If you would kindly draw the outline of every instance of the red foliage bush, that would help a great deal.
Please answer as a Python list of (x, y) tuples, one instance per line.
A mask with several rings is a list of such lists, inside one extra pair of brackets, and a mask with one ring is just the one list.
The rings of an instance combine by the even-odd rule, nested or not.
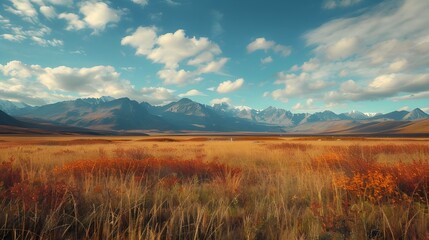
[(27, 181), (23, 181), (14, 184), (10, 190), (10, 199), (18, 201), (22, 203), (26, 209), (36, 206), (36, 204), (40, 206), (47, 206), (46, 210), (50, 208), (55, 208), (60, 205), (65, 200), (66, 194), (69, 190), (69, 186), (62, 182), (43, 182), (39, 181), (31, 182)]
[(54, 180), (55, 181), (32, 181), (24, 180), (20, 169), (13, 166), (14, 159), (10, 159), (9, 161), (2, 162), (0, 165), (0, 197), (7, 201), (16, 201), (23, 204), (24, 208), (27, 209), (36, 206), (36, 204), (40, 206), (48, 206), (47, 209), (55, 207), (62, 203), (65, 197), (67, 192), (72, 190), (69, 186), (63, 182)]
[(12, 158), (8, 161), (3, 161), (0, 165), (0, 196), (8, 193), (11, 187), (16, 183), (21, 181), (21, 173), (19, 169), (18, 168), (14, 168), (13, 165), (14, 159)]

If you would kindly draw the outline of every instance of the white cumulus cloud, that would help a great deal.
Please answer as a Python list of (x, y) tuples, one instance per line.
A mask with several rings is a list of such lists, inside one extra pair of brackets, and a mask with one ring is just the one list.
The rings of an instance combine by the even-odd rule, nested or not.
[(231, 99), (229, 98), (224, 97), (226, 98), (220, 98), (212, 99), (210, 102), (211, 105), (221, 104), (224, 103), (231, 104)]
[(28, 21), (31, 22), (37, 21), (37, 17), (38, 15), (37, 11), (34, 7), (30, 0), (9, 0), (12, 4), (12, 6), (6, 6), (6, 10), (16, 15), (23, 17), (23, 19)]
[(291, 108), (294, 110), (298, 110), (302, 111), (304, 110), (306, 111), (320, 109), (314, 105), (314, 99), (310, 98), (306, 100), (305, 103), (300, 103), (300, 102), (296, 104)]
[(268, 41), (264, 38), (257, 38), (252, 42), (247, 45), (247, 51), (250, 53), (254, 52), (258, 50), (264, 50), (266, 51), (270, 49), (276, 45), (274, 41)]
[(54, 7), (50, 6), (41, 6), (39, 10), (40, 10), (40, 11), (46, 18), (51, 19), (55, 18), (57, 15), (56, 11), (55, 11)]
[(212, 43), (208, 38), (203, 37), (199, 39), (195, 37), (189, 38), (185, 35), (185, 30), (180, 29), (173, 33), (169, 33), (159, 36), (157, 40), (157, 46), (146, 56), (154, 62), (164, 64), (168, 68), (177, 68), (179, 63), (184, 60), (198, 55), (204, 52), (208, 52), (216, 55), (221, 53), (220, 49), (217, 44)]
[(80, 30), (86, 27), (86, 23), (80, 19), (79, 15), (72, 13), (60, 13), (58, 17), (59, 19), (63, 19), (67, 21), (67, 25), (66, 30), (70, 30), (68, 31), (75, 30)]
[(28, 78), (32, 76), (33, 68), (33, 67), (22, 63), (21, 61), (13, 60), (15, 61), (11, 61), (4, 65), (0, 65), (0, 70), (4, 76), (12, 77), (17, 78)]
[(185, 97), (200, 96), (206, 96), (205, 94), (198, 90), (194, 89), (190, 90), (185, 93), (177, 95), (180, 97)]
[(284, 56), (287, 56), (291, 54), (291, 49), (290, 47), (278, 44), (276, 42), (267, 40), (265, 38), (261, 37), (257, 38), (252, 42), (247, 45), (247, 49), (248, 53), (252, 53), (256, 51), (261, 50), (266, 51), (271, 50), (275, 52)]
[[(428, 96), (425, 92), (429, 91), (429, 73), (425, 73), (423, 74), (390, 74), (378, 76), (367, 84), (363, 85), (351, 80), (342, 83), (339, 90), (328, 92), (325, 96), (326, 99), (332, 101), (341, 101), (348, 100), (353, 101), (372, 100), (376, 100), (394, 96), (393, 100), (398, 100), (415, 99), (420, 98), (417, 96), (424, 96), (423, 98)], [(399, 93), (412, 93), (412, 95), (399, 97), (394, 97)]]
[(273, 60), (271, 56), (268, 56), (268, 57), (261, 59), (261, 63), (263, 64), (267, 64), (273, 62)]
[(110, 23), (118, 23), (122, 14), (121, 10), (116, 10), (109, 7), (110, 6), (103, 2), (85, 2), (80, 6), (80, 11), (84, 16), (83, 20), (87, 23), (89, 27), (95, 30), (104, 30), (106, 26)]
[(17, 42), (21, 42), (25, 40), (30, 40), (32, 44), (36, 44), (45, 47), (51, 46), (58, 47), (63, 45), (63, 40), (54, 38), (53, 39), (48, 36), (52, 33), (52, 29), (38, 22), (28, 23), (21, 26), (11, 22), (0, 15), (0, 28), (4, 33), (0, 35), (1, 38), (10, 41)]
[(405, 69), (408, 63), (409, 62), (405, 59), (398, 59), (398, 60), (393, 62), (389, 65), (389, 69), (393, 72), (399, 72)]
[(134, 3), (144, 7), (145, 6), (149, 3), (149, 0), (132, 0), (133, 3), (134, 1)]
[(10, 41), (17, 42), (19, 42), (25, 39), (25, 37), (21, 35), (5, 34), (1, 34), (3, 35), (0, 35), (3, 39)]
[(227, 93), (235, 91), (239, 89), (243, 86), (244, 82), (244, 80), (245, 79), (241, 78), (234, 81), (225, 81), (219, 84), (219, 85), (217, 88), (217, 92), (220, 93)]
[(193, 83), (198, 81), (199, 79), (195, 73), (196, 72), (187, 71), (182, 69), (178, 70), (174, 69), (170, 69), (166, 68), (166, 69), (159, 70), (157, 74), (158, 76), (165, 84), (169, 84), (184, 85), (187, 83)]
[(137, 94), (141, 94), (140, 95), (138, 99), (141, 101), (149, 102), (150, 104), (157, 105), (163, 105), (171, 102), (177, 100), (177, 95), (176, 97), (173, 90), (161, 87), (146, 87), (137, 92)]
[(335, 43), (327, 47), (326, 51), (328, 59), (329, 58), (335, 60), (337, 59), (346, 58), (350, 56), (358, 50), (358, 45), (359, 41), (357, 37), (347, 37), (341, 39)]
[(319, 78), (313, 74), (303, 72), (299, 74), (291, 74), (280, 72), (277, 77), (276, 84), (283, 84), (286, 86), (282, 89), (278, 89), (272, 92), (272, 95), (274, 99), (286, 102), (289, 97), (305, 96), (318, 91), (325, 89), (333, 84), (333, 83), (323, 80), (323, 78)]
[[(143, 56), (155, 63), (163, 64), (163, 68), (157, 74), (160, 79), (166, 84), (184, 85), (202, 80), (202, 75), (212, 73), (221, 73), (222, 69), (229, 59), (227, 58), (218, 58), (222, 52), (219, 46), (205, 37), (198, 38), (186, 36), (185, 30), (179, 29), (173, 33), (169, 33), (158, 35), (156, 27), (138, 27), (135, 31), (121, 40), (121, 44), (130, 46), (135, 49), (135, 54)], [(184, 66), (188, 66), (188, 69), (184, 70)]]
[(58, 19), (63, 19), (67, 21), (67, 30), (80, 30), (85, 28), (89, 28), (93, 30), (93, 33), (98, 33), (104, 30), (107, 26), (115, 24), (119, 22), (123, 14), (123, 10), (115, 9), (111, 8), (107, 3), (99, 1), (84, 1), (79, 4), (79, 10), (80, 16), (76, 13), (70, 13), (64, 12), (58, 15)]
[(363, 0), (325, 0), (324, 5), (323, 3), (323, 8), (328, 9), (342, 8), (352, 6), (357, 4), (361, 2)]
[(136, 55), (145, 55), (149, 54), (152, 50), (157, 40), (157, 35), (156, 31), (157, 31), (155, 27), (138, 27), (136, 31), (132, 34), (123, 38), (121, 41), (122, 46), (123, 45), (127, 45), (131, 46), (136, 49)]

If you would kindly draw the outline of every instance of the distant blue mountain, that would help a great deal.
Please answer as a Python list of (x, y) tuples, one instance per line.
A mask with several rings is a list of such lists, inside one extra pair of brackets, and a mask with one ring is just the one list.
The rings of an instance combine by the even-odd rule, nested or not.
[(0, 110), (4, 112), (9, 114), (12, 113), (17, 110), (30, 107), (29, 105), (21, 102), (16, 102), (5, 100), (0, 100)]

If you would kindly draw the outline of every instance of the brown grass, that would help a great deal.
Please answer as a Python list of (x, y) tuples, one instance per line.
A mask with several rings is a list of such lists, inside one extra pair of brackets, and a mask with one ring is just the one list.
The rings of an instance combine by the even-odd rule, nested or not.
[(112, 140), (104, 139), (73, 139), (75, 140), (63, 141), (43, 141), (31, 143), (29, 144), (42, 145), (61, 146), (83, 145), (96, 144), (108, 144), (113, 142)]
[(378, 239), (429, 239), (429, 205), (428, 201), (429, 169), (429, 142), (423, 139), (396, 139), (392, 141), (370, 141), (363, 139), (333, 140), (329, 138), (296, 139), (292, 138), (232, 137), (201, 137), (147, 137), (143, 142), (141, 137), (116, 137), (106, 138), (58, 137), (34, 138), (4, 137), (0, 141), (0, 238), (9, 239)]

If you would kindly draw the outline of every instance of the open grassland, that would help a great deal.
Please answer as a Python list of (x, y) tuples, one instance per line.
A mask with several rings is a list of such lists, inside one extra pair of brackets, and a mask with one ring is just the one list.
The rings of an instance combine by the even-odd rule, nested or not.
[(429, 141), (425, 139), (302, 138), (255, 137), (162, 137), (0, 137), (0, 238), (11, 239), (429, 239)]

